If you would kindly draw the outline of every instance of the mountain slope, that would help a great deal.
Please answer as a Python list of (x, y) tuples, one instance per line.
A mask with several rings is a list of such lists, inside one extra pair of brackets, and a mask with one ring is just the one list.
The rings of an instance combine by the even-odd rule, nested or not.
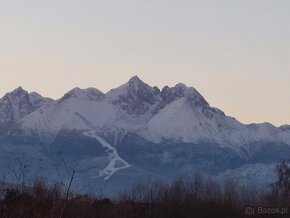
[[(76, 186), (88, 186), (97, 185), (108, 190), (118, 190), (118, 181), (122, 181), (122, 188), (127, 185), (126, 179), (131, 178), (130, 184), (144, 180), (165, 179), (169, 180), (183, 175), (192, 174), (197, 171), (218, 178), (227, 177), (238, 178), (244, 176), (244, 181), (248, 181), (251, 175), (253, 181), (268, 177), (258, 174), (258, 170), (250, 170), (251, 167), (259, 169), (267, 169), (279, 160), (288, 158), (290, 154), (290, 129), (287, 124), (278, 128), (268, 123), (245, 125), (216, 108), (212, 107), (208, 103), (197, 90), (180, 83), (173, 87), (164, 87), (161, 91), (156, 87), (152, 87), (145, 83), (135, 76), (126, 83), (104, 94), (100, 91), (94, 88), (85, 89), (75, 88), (65, 94), (62, 98), (55, 100), (45, 98), (36, 93), (29, 93), (21, 88), (6, 94), (0, 101), (0, 127), (8, 131), (0, 131), (0, 151), (4, 165), (16, 154), (27, 154), (31, 160), (43, 160), (43, 166), (46, 170), (41, 173), (53, 180), (60, 174), (55, 172), (55, 165), (61, 168), (60, 154), (74, 167), (80, 171), (77, 181)], [(258, 181), (262, 183), (268, 181)]]
[(83, 90), (76, 88), (67, 93), (60, 99), (47, 106), (37, 110), (20, 120), (19, 123), (24, 130), (29, 132), (36, 133), (46, 142), (51, 142), (61, 130), (65, 129), (78, 130), (86, 130), (103, 127), (110, 124), (116, 120), (118, 115), (118, 110), (113, 107), (112, 105), (105, 102), (98, 102), (103, 96), (103, 94), (96, 90), (88, 89), (90, 90)]

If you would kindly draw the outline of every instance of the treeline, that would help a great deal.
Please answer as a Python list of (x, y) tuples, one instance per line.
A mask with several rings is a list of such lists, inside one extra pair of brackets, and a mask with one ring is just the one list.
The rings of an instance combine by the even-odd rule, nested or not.
[(209, 179), (206, 179), (199, 175), (195, 175), (194, 179), (190, 181), (186, 181), (179, 179), (172, 184), (158, 183), (147, 185), (142, 184), (134, 186), (131, 190), (121, 193), (114, 199), (101, 198), (97, 196), (67, 194), (67, 190), (62, 183), (56, 183), (49, 186), (40, 179), (35, 181), (29, 192), (21, 191), (14, 188), (2, 190), (2, 194), (0, 204), (0, 217), (14, 218), (15, 217), (32, 218), (37, 217), (46, 218), (53, 218), (57, 217), (68, 218), (89, 218), (93, 217), (100, 218), (188, 218), (196, 217), (198, 218), (221, 217), (245, 217), (251, 215), (257, 217), (290, 217), (287, 208), (290, 204), (290, 165), (288, 161), (283, 161), (276, 165), (277, 181), (269, 185), (269, 190), (262, 192), (254, 187), (237, 185), (234, 181), (229, 180), (222, 184), (217, 183)]

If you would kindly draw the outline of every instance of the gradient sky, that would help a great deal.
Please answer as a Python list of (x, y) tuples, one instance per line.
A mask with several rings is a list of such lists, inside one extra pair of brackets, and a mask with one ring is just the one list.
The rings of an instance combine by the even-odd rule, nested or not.
[(73, 87), (95, 87), (104, 92), (125, 82), (133, 75), (137, 75), (151, 86), (156, 85), (161, 88), (165, 85), (172, 85), (181, 82), (198, 89), (211, 105), (221, 109), (230, 115), (245, 123), (268, 121), (276, 125), (290, 123), (290, 0), (198, 0), (77, 0), (12, 0), (6, 1), (0, 0), (0, 96), (20, 85), (28, 91), (36, 91), (45, 96), (58, 98)]

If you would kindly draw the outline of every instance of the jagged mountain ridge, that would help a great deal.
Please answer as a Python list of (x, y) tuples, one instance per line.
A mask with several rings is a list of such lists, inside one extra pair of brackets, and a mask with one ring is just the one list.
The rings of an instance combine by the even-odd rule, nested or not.
[[(216, 108), (212, 107), (197, 90), (180, 83), (173, 87), (165, 87), (161, 90), (150, 86), (134, 76), (127, 83), (109, 91), (105, 94), (95, 88), (81, 89), (76, 87), (57, 100), (45, 98), (34, 92), (29, 93), (21, 88), (17, 89), (0, 99), (0, 123), (9, 133), (2, 132), (0, 145), (7, 150), (11, 149), (7, 145), (19, 146), (19, 142), (13, 139), (17, 136), (20, 141), (33, 139), (33, 146), (30, 150), (30, 145), (20, 147), (23, 153), (28, 153), (35, 158), (39, 156), (45, 160), (47, 169), (52, 170), (48, 165), (56, 160), (51, 157), (60, 152), (66, 154), (71, 163), (82, 169), (93, 169), (81, 177), (80, 181), (101, 181), (105, 178), (122, 180), (126, 181), (130, 177), (140, 175), (141, 181), (146, 174), (150, 178), (172, 178), (183, 173), (199, 170), (213, 176), (226, 175), (231, 175), (235, 177), (242, 172), (247, 177), (244, 169), (263, 165), (272, 167), (274, 162), (290, 155), (290, 129), (288, 125), (277, 127), (267, 123), (245, 125)], [(36, 149), (38, 154), (33, 154)], [(97, 165), (103, 166), (98, 169)]]
[[(188, 142), (210, 141), (215, 142), (221, 146), (233, 146), (240, 147), (245, 144), (257, 140), (271, 141), (276, 140), (288, 144), (290, 143), (290, 139), (287, 128), (277, 128), (269, 124), (259, 124), (243, 125), (234, 118), (226, 116), (223, 112), (218, 109), (211, 107), (198, 91), (193, 88), (186, 87), (184, 84), (178, 84), (174, 87), (164, 87), (161, 92), (157, 87), (151, 87), (135, 76), (129, 80), (129, 82), (104, 94), (96, 89), (83, 89), (76, 88), (68, 92), (60, 99), (44, 107), (29, 110), (28, 116), (20, 116), (19, 123), (26, 129), (37, 131), (42, 124), (53, 121), (51, 128), (49, 124), (44, 125), (43, 131), (53, 129), (56, 133), (62, 129), (80, 129), (85, 128), (92, 129), (113, 128), (122, 130), (133, 131), (141, 135), (150, 141), (158, 142), (164, 140), (170, 140)], [(76, 121), (77, 117), (81, 117), (82, 120)], [(76, 120), (71, 124), (70, 120)], [(59, 124), (56, 129), (55, 123)]]

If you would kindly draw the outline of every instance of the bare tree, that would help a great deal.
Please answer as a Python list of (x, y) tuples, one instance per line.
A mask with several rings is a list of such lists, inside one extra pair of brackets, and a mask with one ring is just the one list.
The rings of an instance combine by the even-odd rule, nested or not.
[(69, 197), (69, 195), (72, 183), (73, 182), (76, 171), (75, 169), (71, 168), (68, 167), (65, 160), (61, 154), (60, 155), (61, 161), (62, 161), (65, 168), (70, 177), (70, 181), (66, 191), (66, 199), (70, 198)]
[(0, 172), (1, 180), (1, 186), (4, 187), (6, 183), (7, 175), (8, 177), (9, 171), (7, 169), (7, 167), (3, 167), (2, 165)]
[(286, 160), (283, 160), (278, 163), (275, 168), (275, 171), (277, 175), (277, 181), (273, 183), (270, 184), (270, 187), (272, 191), (272, 194), (276, 194), (276, 195), (280, 196), (281, 200), (286, 203), (289, 202), (290, 194), (290, 160), (284, 161)]
[[(70, 177), (70, 181), (68, 186), (67, 187), (65, 197), (66, 201), (67, 200), (69, 199), (69, 195), (71, 187), (75, 174), (75, 169), (71, 168), (68, 167), (66, 162), (64, 158), (60, 152), (59, 154), (60, 158), (63, 163), (64, 166), (66, 170)], [(61, 218), (63, 215), (65, 209), (67, 205), (67, 201), (65, 204), (63, 204), (59, 217)]]
[(59, 156), (61, 161), (62, 161), (64, 167), (70, 178), (69, 184), (68, 185), (66, 189), (66, 193), (65, 198), (68, 199), (69, 197), (69, 195), (72, 183), (73, 183), (74, 178), (77, 171), (73, 168), (72, 167), (68, 167), (66, 162), (63, 156), (63, 153), (58, 153)]
[(24, 187), (26, 183), (27, 176), (29, 172), (29, 164), (22, 159), (18, 158), (16, 158), (14, 162), (8, 166), (8, 169), (14, 178), (15, 180), (16, 188), (18, 189), (19, 187), (20, 182), (21, 184), (21, 188), (23, 192), (24, 188)]

